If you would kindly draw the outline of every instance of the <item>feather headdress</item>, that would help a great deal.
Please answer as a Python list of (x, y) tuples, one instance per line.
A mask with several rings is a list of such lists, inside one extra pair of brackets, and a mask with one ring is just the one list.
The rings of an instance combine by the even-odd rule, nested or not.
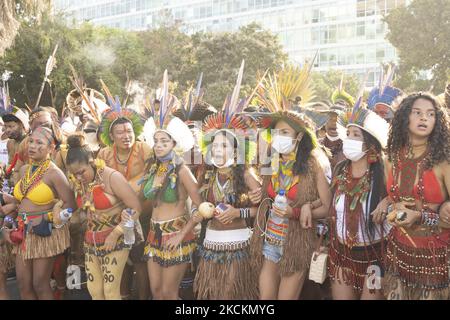
[(143, 129), (143, 125), (142, 120), (138, 113), (131, 109), (121, 107), (121, 105), (118, 95), (113, 100), (113, 98), (108, 88), (102, 80), (100, 80), (104, 91), (105, 91), (110, 109), (104, 113), (100, 124), (101, 132), (100, 138), (105, 145), (111, 146), (114, 142), (111, 140), (110, 133), (112, 128), (114, 124), (118, 119), (125, 118), (129, 120), (132, 124), (133, 130), (136, 137), (139, 137), (142, 133)]
[(189, 125), (196, 121), (202, 121), (209, 115), (217, 112), (217, 110), (211, 105), (203, 101), (203, 96), (204, 92), (201, 88), (203, 73), (201, 73), (195, 90), (192, 88), (189, 89), (179, 108), (178, 108), (173, 111), (173, 116), (176, 116)]
[(239, 99), (240, 90), (242, 82), (245, 61), (243, 60), (240, 67), (235, 85), (231, 95), (227, 96), (220, 112), (207, 116), (204, 120), (201, 133), (199, 139), (199, 144), (203, 154), (206, 156), (215, 135), (220, 132), (225, 132), (233, 136), (238, 143), (239, 147), (244, 146), (245, 150), (245, 162), (248, 163), (254, 159), (257, 153), (256, 142), (247, 139), (248, 130), (252, 128), (256, 128), (256, 124), (250, 117), (246, 117), (241, 114), (242, 110), (248, 105), (257, 88), (253, 92), (247, 99)]
[[(315, 142), (314, 125), (303, 110), (305, 108), (295, 109), (295, 99), (300, 96), (303, 104), (307, 105), (314, 97), (314, 91), (312, 85), (311, 74), (311, 70), (314, 60), (310, 63), (306, 63), (301, 67), (288, 66), (264, 79), (257, 93), (259, 102), (270, 112), (262, 113), (255, 115), (258, 119), (258, 125), (263, 128), (271, 128), (280, 120), (285, 121), (298, 132), (304, 132), (311, 136), (314, 144)], [(266, 133), (265, 137), (270, 142), (270, 133)], [(314, 111), (313, 113), (319, 117)]]
[(160, 104), (156, 103), (156, 98), (150, 102), (150, 116), (145, 122), (144, 127), (143, 138), (150, 147), (154, 147), (154, 134), (158, 131), (163, 131), (170, 135), (176, 144), (174, 151), (180, 154), (189, 151), (194, 145), (194, 139), (192, 133), (188, 127), (183, 121), (176, 117), (172, 117), (171, 115), (177, 101), (176, 97), (169, 93), (168, 78), (168, 73), (166, 69), (163, 76), (163, 80), (161, 94), (158, 100)]
[[(389, 124), (381, 117), (374, 112), (364, 107), (362, 103), (362, 93), (357, 100), (353, 108), (349, 108), (343, 113), (338, 117), (338, 124), (340, 124), (342, 128), (346, 128), (349, 126), (356, 126), (365, 131), (374, 137), (380, 144), (382, 148), (385, 148), (387, 144), (389, 129)], [(342, 139), (346, 136), (346, 132), (340, 131), (338, 126), (338, 132)]]
[(393, 118), (394, 113), (391, 107), (392, 104), (397, 97), (403, 93), (400, 89), (396, 88), (391, 85), (396, 68), (396, 66), (389, 65), (389, 69), (385, 76), (384, 75), (383, 69), (381, 66), (381, 72), (379, 84), (378, 86), (373, 88), (368, 97), (367, 104), (369, 109), (377, 112), (377, 105), (381, 104), (388, 107), (388, 111), (385, 117), (389, 119)]

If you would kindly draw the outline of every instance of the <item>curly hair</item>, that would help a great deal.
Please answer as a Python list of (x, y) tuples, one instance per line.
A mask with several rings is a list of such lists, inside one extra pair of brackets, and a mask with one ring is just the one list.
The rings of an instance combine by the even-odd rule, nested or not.
[(430, 169), (437, 164), (443, 161), (450, 161), (450, 128), (446, 113), (436, 97), (430, 93), (425, 93), (420, 92), (410, 94), (400, 101), (391, 124), (388, 141), (387, 150), (388, 160), (396, 165), (397, 156), (401, 150), (409, 144), (409, 119), (414, 103), (419, 99), (423, 99), (431, 102), (435, 110), (436, 120), (434, 127), (428, 139), (429, 148), (434, 151), (426, 158), (424, 165), (426, 170)]

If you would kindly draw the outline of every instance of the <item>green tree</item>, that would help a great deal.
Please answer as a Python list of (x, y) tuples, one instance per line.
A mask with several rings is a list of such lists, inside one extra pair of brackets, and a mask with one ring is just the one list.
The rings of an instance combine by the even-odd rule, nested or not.
[[(324, 73), (317, 72), (313, 72), (312, 77), (314, 86), (316, 101), (321, 100), (330, 100), (333, 92), (338, 88), (341, 81), (342, 75), (342, 71), (332, 69)], [(353, 75), (344, 74), (344, 81), (343, 86), (346, 92), (347, 92), (354, 97), (357, 95), (360, 88), (360, 84), (358, 78)]]
[[(439, 93), (443, 91), (446, 81), (450, 74), (450, 0), (413, 0), (409, 6), (397, 8), (393, 10), (385, 17), (389, 30), (387, 38), (397, 50), (400, 61), (400, 66), (397, 79), (395, 84), (403, 89), (410, 90), (423, 90), (433, 87), (435, 92)], [(431, 71), (432, 76), (431, 80), (418, 80), (421, 71)]]
[(245, 67), (242, 85), (242, 90), (241, 97), (249, 95), (258, 82), (257, 73), (263, 74), (266, 69), (273, 71), (280, 69), (283, 64), (287, 62), (287, 56), (279, 42), (277, 36), (269, 31), (262, 29), (260, 25), (253, 23), (252, 24), (242, 27), (236, 32), (232, 33), (228, 32), (220, 33), (200, 33), (193, 35), (192, 39), (195, 52), (194, 57), (196, 64), (193, 70), (194, 74), (204, 73), (203, 79), (206, 91), (205, 100), (217, 107), (221, 107), (227, 94), (230, 94), (235, 84), (236, 79), (242, 59), (245, 59)]
[[(46, 62), (56, 44), (60, 45), (56, 55), (57, 64), (50, 76), (55, 105), (57, 108), (61, 108), (67, 94), (73, 87), (69, 77), (71, 77), (70, 64), (72, 64), (85, 81), (88, 87), (100, 89), (99, 79), (103, 79), (113, 94), (124, 96), (127, 72), (130, 78), (137, 78), (141, 73), (141, 67), (144, 62), (144, 49), (136, 34), (120, 30), (103, 27), (96, 27), (89, 23), (85, 23), (76, 28), (69, 28), (66, 21), (59, 16), (44, 16), (39, 24), (35, 21), (29, 22), (22, 22), (21, 28), (13, 46), (5, 52), (4, 57), (0, 59), (0, 70), (6, 69), (13, 72), (12, 77), (9, 83), (11, 96), (20, 107), (26, 105), (34, 107), (44, 75)], [(47, 85), (41, 100), (41, 105), (52, 105), (51, 101)]]
[(20, 26), (20, 21), (24, 19), (29, 20), (39, 21), (42, 13), (49, 10), (51, 2), (50, 0), (2, 0), (0, 3), (0, 57), (3, 55), (4, 51), (12, 45)]

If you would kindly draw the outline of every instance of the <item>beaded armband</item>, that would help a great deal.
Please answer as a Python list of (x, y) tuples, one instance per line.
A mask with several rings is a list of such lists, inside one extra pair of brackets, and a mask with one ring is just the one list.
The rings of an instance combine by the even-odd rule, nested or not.
[(425, 211), (426, 210), (422, 210), (421, 213), (422, 217), (421, 222), (421, 224), (432, 227), (437, 225), (439, 222), (439, 216), (437, 213)]
[(251, 218), (250, 217), (250, 208), (241, 208), (239, 209), (240, 213), (240, 218), (245, 219)]

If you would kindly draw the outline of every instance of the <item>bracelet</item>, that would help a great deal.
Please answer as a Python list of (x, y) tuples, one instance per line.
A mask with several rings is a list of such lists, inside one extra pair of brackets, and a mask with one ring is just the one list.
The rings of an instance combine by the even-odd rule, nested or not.
[(293, 212), (292, 217), (295, 219), (299, 220), (301, 215), (301, 208), (293, 208)]
[(423, 210), (421, 212), (422, 219), (421, 217), (421, 224), (432, 227), (437, 225), (439, 221), (439, 215), (433, 212), (430, 212)]
[(11, 216), (7, 215), (6, 214), (4, 221), (6, 223), (13, 224), (14, 222), (14, 220)]
[(250, 216), (250, 208), (240, 208), (239, 210), (240, 214), (240, 218), (244, 219), (248, 219)]

